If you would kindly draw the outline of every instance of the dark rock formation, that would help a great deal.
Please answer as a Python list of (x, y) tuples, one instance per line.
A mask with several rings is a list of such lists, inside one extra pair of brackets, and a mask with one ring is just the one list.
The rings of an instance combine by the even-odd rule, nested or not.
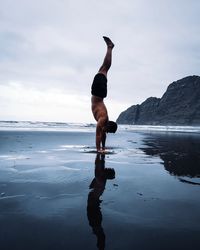
[(161, 98), (151, 97), (145, 100), (142, 104), (138, 105), (134, 105), (130, 107), (125, 111), (120, 114), (117, 120), (117, 123), (122, 124), (127, 124), (150, 125), (200, 125), (200, 76), (189, 76), (182, 79), (172, 83), (168, 86), (167, 90)]

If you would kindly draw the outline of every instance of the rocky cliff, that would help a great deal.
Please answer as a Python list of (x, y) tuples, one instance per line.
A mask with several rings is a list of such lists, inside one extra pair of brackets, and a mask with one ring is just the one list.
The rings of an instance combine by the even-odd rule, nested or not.
[(130, 107), (125, 111), (120, 114), (117, 120), (117, 124), (127, 124), (150, 125), (200, 125), (200, 76), (189, 76), (174, 82), (169, 85), (167, 89), (162, 98), (151, 97), (145, 100), (142, 104), (138, 105), (134, 105)]

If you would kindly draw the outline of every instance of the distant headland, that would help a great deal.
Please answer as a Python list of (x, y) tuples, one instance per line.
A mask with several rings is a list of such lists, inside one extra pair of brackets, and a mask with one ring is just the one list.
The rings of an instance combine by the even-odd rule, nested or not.
[(161, 98), (151, 97), (147, 98), (143, 103), (131, 106), (126, 110), (121, 113), (117, 119), (117, 124), (124, 124), (147, 125), (192, 125), (190, 126), (200, 125), (200, 76), (193, 75), (195, 76), (188, 76), (184, 78), (177, 81), (171, 83), (164, 94)]

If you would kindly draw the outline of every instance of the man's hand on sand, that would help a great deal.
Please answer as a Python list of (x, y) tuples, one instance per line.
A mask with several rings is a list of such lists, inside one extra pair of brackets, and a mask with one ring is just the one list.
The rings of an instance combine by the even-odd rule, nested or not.
[(105, 154), (106, 152), (106, 150), (105, 149), (101, 149), (96, 151), (98, 152), (96, 153)]

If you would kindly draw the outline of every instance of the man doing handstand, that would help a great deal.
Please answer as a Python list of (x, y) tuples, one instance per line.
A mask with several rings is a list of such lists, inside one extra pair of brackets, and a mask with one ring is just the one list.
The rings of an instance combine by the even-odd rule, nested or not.
[(98, 152), (104, 152), (105, 148), (106, 137), (106, 133), (115, 133), (117, 129), (117, 125), (114, 121), (109, 121), (107, 110), (103, 100), (107, 95), (107, 73), (111, 65), (112, 57), (112, 49), (114, 48), (114, 44), (113, 43), (109, 38), (104, 36), (104, 42), (105, 40), (107, 46), (107, 50), (106, 55), (104, 59), (103, 64), (100, 68), (98, 72), (95, 76), (93, 82), (91, 90), (92, 95), (91, 99), (93, 116), (97, 122), (96, 131), (96, 148)]

